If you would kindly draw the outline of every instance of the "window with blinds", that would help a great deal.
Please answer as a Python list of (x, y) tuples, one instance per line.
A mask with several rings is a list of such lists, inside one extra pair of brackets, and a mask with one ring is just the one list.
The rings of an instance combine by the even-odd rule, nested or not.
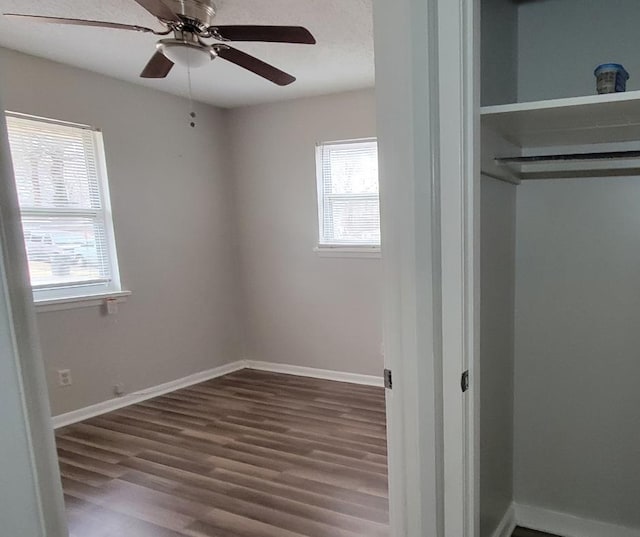
[(380, 228), (377, 143), (375, 139), (359, 140), (318, 144), (316, 151), (319, 215), (319, 247), (380, 247)]
[(7, 125), (32, 286), (36, 300), (67, 296), (83, 296), (119, 290), (119, 282), (101, 134), (88, 127), (14, 114), (7, 114)]

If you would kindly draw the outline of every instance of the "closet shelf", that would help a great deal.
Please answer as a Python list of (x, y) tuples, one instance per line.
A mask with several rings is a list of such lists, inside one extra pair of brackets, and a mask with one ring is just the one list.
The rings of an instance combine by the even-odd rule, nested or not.
[(640, 141), (640, 90), (630, 92), (559, 99), (481, 107), (481, 120), (483, 127), (487, 127), (509, 142), (523, 149), (559, 146), (572, 146)]

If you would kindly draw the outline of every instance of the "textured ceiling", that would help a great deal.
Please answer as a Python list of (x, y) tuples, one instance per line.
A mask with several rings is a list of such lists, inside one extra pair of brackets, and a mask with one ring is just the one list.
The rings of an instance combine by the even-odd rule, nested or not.
[[(194, 99), (225, 107), (231, 107), (374, 86), (374, 72), (371, 0), (218, 0), (216, 22), (220, 24), (276, 24), (305, 26), (313, 33), (319, 43), (315, 46), (259, 43), (236, 43), (237, 48), (255, 55), (296, 76), (298, 80), (290, 86), (281, 88), (233, 65), (218, 59), (205, 67), (191, 71)], [(187, 95), (187, 72), (177, 65), (165, 80), (141, 80), (138, 75), (154, 51), (156, 36), (140, 33), (107, 29), (64, 26), (14, 20), (0, 17), (0, 46), (76, 66), (179, 95)], [(0, 0), (0, 11), (111, 21), (142, 25), (160, 29), (159, 23), (133, 0)]]

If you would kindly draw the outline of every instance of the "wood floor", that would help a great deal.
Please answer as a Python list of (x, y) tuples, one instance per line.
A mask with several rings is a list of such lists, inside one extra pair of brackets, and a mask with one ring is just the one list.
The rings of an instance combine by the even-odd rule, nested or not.
[(57, 430), (57, 445), (71, 535), (78, 537), (167, 537), (171, 536), (220, 537), (388, 537), (388, 511), (384, 389), (250, 370), (244, 370)]

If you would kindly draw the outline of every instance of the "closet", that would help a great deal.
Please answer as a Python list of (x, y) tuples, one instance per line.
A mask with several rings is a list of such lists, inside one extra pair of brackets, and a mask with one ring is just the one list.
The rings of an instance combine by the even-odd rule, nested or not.
[[(567, 537), (640, 537), (640, 259), (640, 3), (636, 0), (519, 0), (482, 0), (481, 214), (480, 413), (480, 537), (508, 537), (517, 525)], [(596, 95), (595, 66), (609, 62), (622, 63), (631, 76), (625, 93)]]

